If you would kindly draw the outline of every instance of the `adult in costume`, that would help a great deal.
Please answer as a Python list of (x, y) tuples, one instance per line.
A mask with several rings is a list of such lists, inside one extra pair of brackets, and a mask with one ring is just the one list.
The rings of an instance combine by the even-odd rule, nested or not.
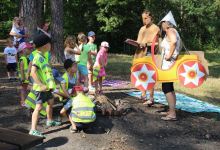
[[(160, 22), (162, 30), (165, 32), (165, 35), (163, 39), (161, 44), (162, 52), (162, 70), (166, 70), (170, 69), (175, 62), (179, 54), (179, 52), (181, 48), (180, 44), (181, 40), (179, 35), (177, 31), (174, 27), (176, 27), (176, 23), (171, 12), (171, 10)], [(175, 110), (176, 102), (176, 96), (174, 91), (173, 82), (165, 82), (167, 83), (162, 83), (162, 89), (165, 95), (168, 102), (169, 107), (169, 111), (163, 114), (167, 116), (160, 118), (163, 120), (169, 121), (176, 120), (176, 114)]]
[[(139, 43), (139, 47), (136, 51), (134, 57), (134, 59), (145, 57), (147, 54), (151, 54), (150, 53), (151, 48), (150, 47), (152, 42), (154, 38), (159, 32), (160, 30), (158, 26), (154, 24), (153, 23), (153, 17), (150, 11), (144, 10), (142, 13), (142, 17), (143, 25), (140, 29), (138, 35), (137, 42)], [(147, 102), (146, 93), (146, 91), (141, 91), (142, 93), (141, 99), (143, 100), (144, 104), (151, 105), (154, 103), (154, 99), (153, 97), (154, 93), (154, 89), (153, 89), (151, 90), (150, 91), (150, 98)]]

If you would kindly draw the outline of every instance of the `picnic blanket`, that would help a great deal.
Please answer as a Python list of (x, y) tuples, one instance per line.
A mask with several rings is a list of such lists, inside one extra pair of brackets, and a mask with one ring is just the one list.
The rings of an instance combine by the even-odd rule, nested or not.
[(118, 80), (104, 80), (103, 82), (103, 86), (105, 86), (117, 88), (122, 88), (127, 86), (130, 82), (126, 81)]
[[(202, 112), (215, 112), (220, 113), (220, 107), (218, 106), (216, 106), (207, 102), (202, 101), (195, 98), (193, 98), (183, 94), (176, 93), (176, 100), (177, 98), (176, 108), (181, 110), (193, 113)], [(166, 98), (163, 92), (155, 91), (154, 95), (155, 101), (156, 102), (166, 105), (168, 105)], [(139, 92), (127, 92), (125, 93), (131, 96), (138, 97), (138, 99), (141, 95), (141, 92), (137, 91)], [(147, 97), (149, 97), (149, 93), (147, 93)]]

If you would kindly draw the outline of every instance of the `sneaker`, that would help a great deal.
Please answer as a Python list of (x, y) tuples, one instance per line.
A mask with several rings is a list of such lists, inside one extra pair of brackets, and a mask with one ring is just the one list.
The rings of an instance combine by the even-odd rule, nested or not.
[(89, 90), (90, 92), (94, 92), (95, 90), (96, 89), (92, 86), (89, 86)]
[(46, 138), (47, 137), (40, 132), (41, 131), (34, 130), (30, 130), (29, 134), (35, 136)]
[(47, 127), (58, 126), (62, 125), (61, 124), (61, 122), (57, 121), (53, 121), (55, 120), (51, 121), (47, 121), (46, 124)]

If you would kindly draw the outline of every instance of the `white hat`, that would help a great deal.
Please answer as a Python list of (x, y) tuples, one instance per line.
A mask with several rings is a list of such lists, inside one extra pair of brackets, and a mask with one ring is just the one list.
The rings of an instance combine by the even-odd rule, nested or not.
[(102, 47), (108, 47), (109, 49), (109, 43), (105, 41), (104, 40), (101, 44)]
[(168, 21), (175, 26), (177, 26), (174, 18), (171, 11), (169, 11), (167, 15), (159, 22), (159, 24), (164, 21)]

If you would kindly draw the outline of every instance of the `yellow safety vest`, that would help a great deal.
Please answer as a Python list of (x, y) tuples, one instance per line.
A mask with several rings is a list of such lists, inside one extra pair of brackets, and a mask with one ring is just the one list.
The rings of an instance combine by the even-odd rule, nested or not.
[[(31, 90), (25, 100), (25, 104), (29, 107), (33, 109), (35, 109), (36, 105), (36, 101), (34, 100), (36, 100), (36, 96), (33, 90)], [(43, 114), (41, 115), (46, 116), (47, 115), (46, 110), (47, 104), (48, 106), (47, 102), (44, 102), (43, 104), (42, 111), (41, 109), (40, 114)]]
[[(69, 73), (65, 72), (62, 77), (64, 79), (65, 83), (65, 88), (68, 92), (69, 86), (69, 81), (68, 74)], [(60, 86), (59, 92), (62, 93), (64, 93), (62, 87)], [(65, 99), (61, 96), (59, 96), (59, 100), (62, 101)], [(75, 75), (74, 73), (74, 78), (76, 78), (76, 73)], [(78, 79), (76, 79), (76, 80), (77, 80)]]
[[(28, 79), (28, 62), (27, 57), (23, 56), (21, 56), (19, 60), (18, 67), (18, 75), (20, 79), (21, 80), (22, 80), (23, 80), (23, 79), (22, 79), (21, 78), (20, 62), (23, 62), (24, 70), (23, 69), (24, 73), (24, 79), (25, 79)], [(29, 81), (27, 80), (25, 80), (24, 81), (24, 83), (29, 83)]]
[[(44, 56), (47, 62), (49, 63), (50, 59), (49, 61), (49, 54), (50, 56), (49, 51), (48, 51), (44, 53)], [(33, 57), (34, 57), (37, 52), (37, 50), (34, 50), (32, 53)]]
[(83, 123), (89, 123), (94, 122), (96, 118), (96, 113), (95, 115), (94, 109), (95, 105), (94, 104), (89, 97), (88, 97), (81, 93), (79, 93), (76, 97), (72, 99), (72, 106), (71, 113), (71, 117), (74, 122)]
[[(39, 67), (37, 70), (37, 74), (38, 78), (43, 84), (47, 86), (48, 90), (52, 89), (53, 91), (56, 87), (56, 86), (53, 75), (52, 74), (52, 70), (50, 66), (46, 60), (45, 58), (40, 51), (37, 51), (35, 55), (34, 54), (33, 64), (31, 65), (35, 65)], [(42, 91), (41, 88), (42, 87), (34, 82), (33, 85), (33, 90), (36, 91)]]

